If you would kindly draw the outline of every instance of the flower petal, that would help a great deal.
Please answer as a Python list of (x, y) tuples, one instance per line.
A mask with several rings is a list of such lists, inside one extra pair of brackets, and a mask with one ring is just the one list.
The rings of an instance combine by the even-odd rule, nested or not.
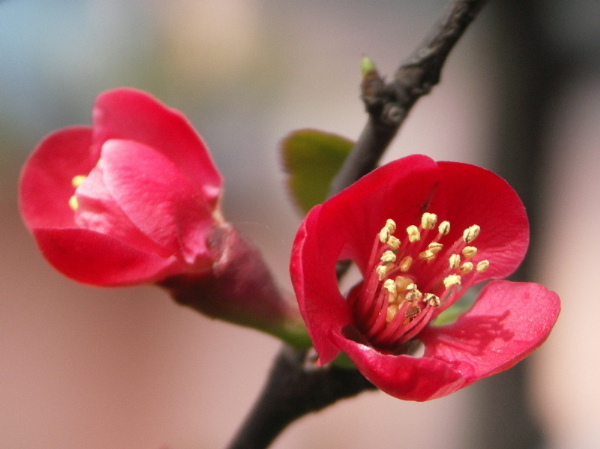
[(467, 384), (509, 368), (526, 357), (545, 341), (557, 318), (560, 310), (560, 301), (555, 293), (538, 284), (532, 283), (518, 283), (506, 281), (494, 281), (485, 286), (471, 310), (460, 316), (456, 322), (450, 325), (439, 327), (428, 327), (418, 337), (426, 346), (424, 357), (434, 358), (445, 363), (464, 378)]
[(121, 140), (108, 140), (102, 148), (102, 164), (106, 188), (132, 223), (151, 239), (191, 265), (203, 259), (209, 259), (206, 241), (214, 222), (212, 211), (202, 191), (192, 184), (173, 161), (155, 149), (137, 142)]
[(172, 160), (193, 183), (201, 187), (208, 202), (214, 207), (217, 203), (222, 183), (221, 177), (214, 164), (204, 143), (184, 116), (178, 111), (168, 108), (146, 93), (132, 89), (121, 88), (106, 92), (98, 96), (93, 109), (94, 148), (97, 153), (107, 140), (114, 139), (131, 140), (139, 142), (156, 149)]
[(473, 243), (478, 249), (477, 260), (488, 259), (491, 264), (480, 280), (505, 277), (512, 273), (519, 265), (525, 256), (529, 241), (529, 226), (524, 206), (515, 191), (507, 182), (492, 172), (476, 166), (453, 162), (438, 162), (444, 178), (439, 190), (439, 200), (446, 204), (447, 215), (442, 219), (450, 220), (452, 227), (448, 240), (452, 241), (460, 237), (464, 229), (474, 224), (481, 226), (481, 232)]
[(47, 136), (38, 146), (26, 163), (21, 174), (19, 197), (20, 209), (27, 227), (33, 229), (39, 227), (52, 228), (75, 227), (73, 210), (69, 207), (69, 199), (75, 192), (72, 182), (73, 177), (77, 175), (87, 175), (96, 163), (90, 152), (90, 148), (92, 136), (91, 129), (84, 127), (64, 128)]
[(431, 199), (431, 195), (439, 181), (440, 173), (436, 163), (428, 157), (420, 155), (412, 155), (389, 163), (375, 170), (323, 204), (323, 209), (320, 220), (320, 231), (327, 234), (339, 234), (346, 243), (339, 257), (352, 259), (364, 273), (374, 240), (388, 218), (392, 218), (401, 226), (420, 222), (423, 205)]
[(338, 333), (334, 333), (333, 337), (340, 349), (347, 354), (364, 376), (384, 392), (398, 398), (406, 400), (423, 401), (445, 396), (465, 386), (465, 379), (450, 366), (442, 361), (426, 357), (418, 358), (406, 355), (389, 355), (383, 354), (369, 346), (350, 340)]
[(160, 245), (145, 234), (133, 223), (117, 203), (104, 183), (104, 162), (95, 167), (76, 190), (76, 195), (79, 206), (75, 212), (75, 223), (79, 227), (110, 236), (144, 252), (156, 254), (163, 258), (167, 258), (173, 255), (175, 251)]
[[(345, 243), (335, 234), (324, 240), (320, 240), (322, 235), (317, 233), (321, 204), (311, 210), (303, 222), (296, 236), (292, 251), (290, 271), (300, 310), (305, 321), (315, 348), (320, 357), (319, 364), (325, 364), (334, 359), (339, 353), (339, 348), (331, 343), (330, 332), (334, 329), (338, 329), (342, 326), (350, 323), (352, 319), (349, 308), (339, 290), (335, 273), (335, 265), (339, 252)], [(310, 232), (315, 232), (315, 236), (307, 238)]]
[(171, 273), (181, 271), (182, 267), (174, 257), (166, 259), (153, 254), (140, 251), (114, 238), (85, 229), (38, 229), (32, 230), (42, 252), (46, 258), (58, 271), (75, 280), (87, 284), (99, 286), (109, 286), (135, 284), (158, 281)]

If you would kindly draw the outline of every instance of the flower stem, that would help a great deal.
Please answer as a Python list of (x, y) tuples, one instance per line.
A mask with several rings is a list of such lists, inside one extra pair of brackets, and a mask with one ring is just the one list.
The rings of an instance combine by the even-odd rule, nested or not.
[(260, 449), (268, 447), (284, 428), (292, 422), (306, 414), (319, 410), (334, 403), (340, 399), (351, 397), (365, 390), (377, 389), (355, 369), (348, 369), (335, 366), (316, 367), (307, 360), (307, 351), (284, 345), (275, 360), (264, 389), (237, 435), (227, 449)]

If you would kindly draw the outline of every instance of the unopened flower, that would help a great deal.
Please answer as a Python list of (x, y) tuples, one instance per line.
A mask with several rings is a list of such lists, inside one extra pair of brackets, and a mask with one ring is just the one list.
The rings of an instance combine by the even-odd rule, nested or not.
[(207, 270), (212, 263), (207, 244), (207, 237), (216, 225), (224, 223), (218, 206), (222, 180), (203, 142), (182, 114), (166, 107), (147, 94), (129, 89), (117, 89), (100, 94), (94, 105), (92, 126), (66, 128), (52, 133), (41, 142), (24, 166), (20, 183), (20, 206), (24, 221), (33, 234), (42, 252), (52, 265), (64, 274), (80, 282), (101, 286), (131, 284), (155, 281), (175, 273)]
[[(295, 241), (292, 255), (291, 274), (301, 311), (322, 364), (331, 362), (342, 350), (370, 381), (384, 391), (399, 398), (422, 401), (447, 395), (480, 379), (508, 368), (527, 356), (546, 339), (559, 313), (560, 305), (556, 294), (537, 284), (494, 281), (484, 287), (472, 308), (452, 324), (437, 326), (432, 324), (437, 316), (457, 301), (469, 287), (486, 280), (505, 277), (515, 270), (525, 255), (529, 237), (528, 221), (522, 204), (515, 192), (505, 181), (489, 171), (467, 164), (434, 161), (424, 156), (409, 156), (381, 167), (336, 196), (311, 210), (302, 224)], [(336, 277), (336, 261), (351, 259), (361, 271), (363, 279), (345, 295), (340, 292)], [(422, 357), (415, 356), (415, 349), (421, 344), (425, 347)]]

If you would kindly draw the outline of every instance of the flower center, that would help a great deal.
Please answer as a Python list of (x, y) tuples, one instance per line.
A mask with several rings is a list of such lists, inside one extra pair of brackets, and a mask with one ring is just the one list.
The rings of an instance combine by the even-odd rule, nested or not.
[(442, 221), (437, 227), (437, 214), (427, 212), (422, 215), (420, 226), (411, 225), (406, 228), (406, 236), (402, 241), (394, 235), (396, 231), (396, 223), (389, 218), (375, 239), (364, 282), (355, 287), (348, 296), (357, 326), (373, 346), (394, 352), (400, 350), (403, 344), (413, 338), (437, 315), (457, 301), (463, 292), (476, 282), (477, 277), (489, 267), (489, 260), (477, 260), (477, 248), (471, 244), (480, 233), (480, 227), (475, 224), (465, 229), (461, 237), (448, 244), (444, 241), (450, 230), (450, 222)]

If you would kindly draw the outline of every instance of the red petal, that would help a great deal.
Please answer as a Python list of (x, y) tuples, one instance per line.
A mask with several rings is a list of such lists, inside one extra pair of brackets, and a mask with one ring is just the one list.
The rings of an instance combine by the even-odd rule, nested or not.
[(108, 286), (134, 284), (152, 282), (162, 279), (168, 275), (183, 270), (174, 258), (165, 259), (153, 254), (145, 253), (109, 236), (84, 229), (34, 229), (33, 233), (44, 256), (58, 271), (75, 280), (87, 284), (99, 286)]
[(170, 158), (195, 185), (202, 186), (207, 201), (212, 205), (216, 205), (221, 190), (222, 180), (204, 143), (184, 116), (178, 111), (168, 108), (146, 93), (131, 89), (121, 88), (106, 92), (98, 96), (93, 111), (94, 144), (97, 152), (108, 139), (133, 140), (154, 148)]
[(130, 220), (108, 190), (104, 182), (104, 163), (93, 169), (76, 191), (79, 206), (75, 213), (75, 222), (78, 227), (86, 229), (115, 238), (143, 252), (153, 253), (165, 258), (172, 256), (176, 251), (161, 246), (146, 235)]
[(483, 289), (471, 310), (459, 317), (455, 323), (441, 327), (429, 327), (418, 336), (426, 348), (424, 357), (430, 357), (446, 363), (466, 380), (467, 385), (479, 379), (507, 369), (526, 357), (545, 341), (558, 316), (560, 309), (559, 297), (553, 292), (540, 285), (532, 283), (517, 283), (506, 281), (495, 281), (490, 283)]
[(381, 390), (395, 397), (406, 400), (423, 401), (445, 396), (465, 386), (465, 379), (444, 362), (430, 358), (417, 358), (405, 355), (384, 355), (371, 347), (349, 340), (340, 334), (335, 333), (334, 338), (340, 349), (346, 353), (354, 363), (362, 374)]
[[(314, 346), (319, 355), (321, 364), (327, 363), (334, 359), (339, 353), (339, 348), (331, 342), (330, 335), (333, 330), (337, 330), (353, 321), (350, 312), (344, 299), (339, 290), (335, 273), (335, 264), (337, 260), (337, 256), (344, 242), (334, 234), (326, 241), (320, 241), (321, 234), (317, 233), (321, 204), (312, 209), (303, 222), (296, 236), (292, 251), (290, 272), (296, 293), (300, 311), (305, 321)], [(314, 248), (321, 245), (325, 246), (320, 251)], [(315, 235), (308, 238), (308, 234), (314, 231)], [(331, 247), (338, 249), (331, 251)]]
[(451, 162), (438, 162), (443, 175), (443, 181), (439, 187), (436, 200), (445, 204), (446, 215), (440, 218), (451, 222), (451, 233), (446, 237), (447, 241), (453, 241), (461, 237), (463, 230), (474, 224), (481, 226), (481, 232), (472, 244), (479, 249), (475, 261), (488, 259), (491, 263), (487, 271), (478, 279), (501, 278), (507, 276), (515, 270), (524, 258), (529, 242), (529, 226), (524, 206), (516, 193), (507, 182), (492, 172), (473, 165)]
[(74, 213), (68, 203), (70, 197), (76, 192), (71, 183), (74, 176), (79, 175), (87, 175), (97, 162), (90, 154), (91, 136), (91, 129), (83, 127), (73, 127), (64, 129), (48, 135), (38, 146), (26, 163), (21, 174), (19, 195), (21, 213), (28, 228), (32, 229), (38, 227), (51, 228), (74, 227)]
[(132, 223), (151, 239), (180, 257), (190, 264), (196, 263), (198, 257), (208, 258), (206, 240), (214, 221), (211, 210), (201, 189), (193, 185), (173, 161), (155, 149), (136, 142), (119, 140), (109, 140), (103, 145), (102, 154), (105, 186)]

